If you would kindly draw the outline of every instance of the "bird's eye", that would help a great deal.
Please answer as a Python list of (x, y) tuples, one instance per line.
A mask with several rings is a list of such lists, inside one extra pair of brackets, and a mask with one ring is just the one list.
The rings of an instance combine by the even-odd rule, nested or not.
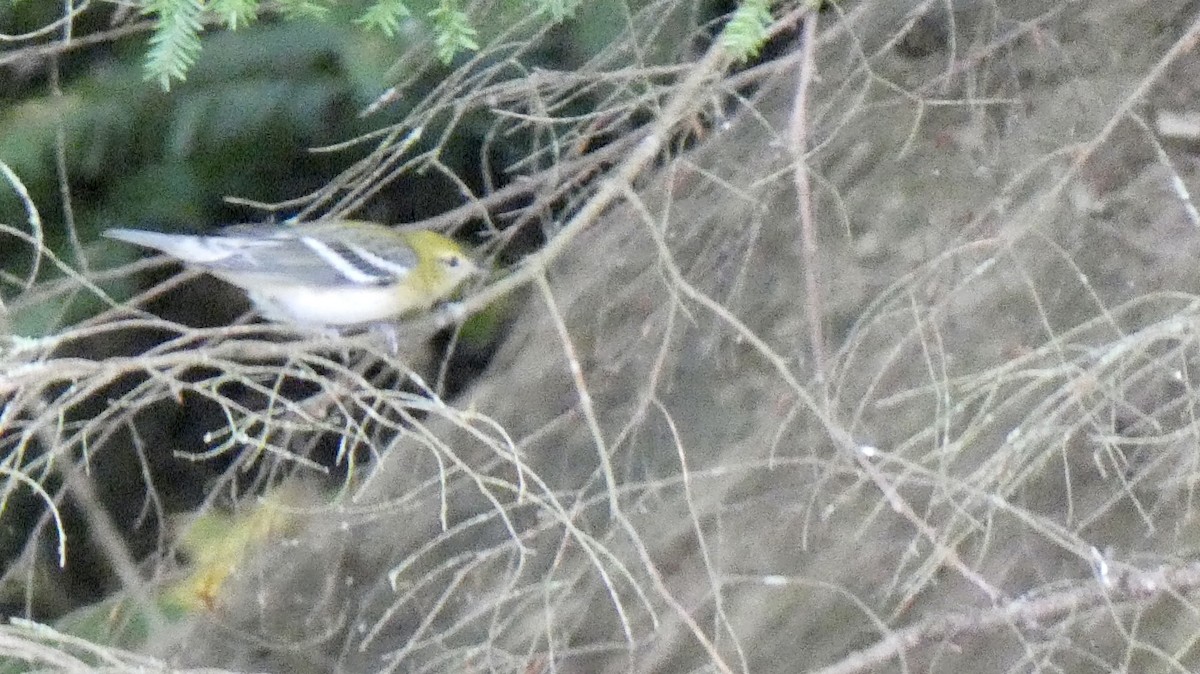
[(461, 258), (457, 256), (452, 256), (445, 259), (446, 265), (450, 268), (455, 268), (459, 266), (462, 262)]

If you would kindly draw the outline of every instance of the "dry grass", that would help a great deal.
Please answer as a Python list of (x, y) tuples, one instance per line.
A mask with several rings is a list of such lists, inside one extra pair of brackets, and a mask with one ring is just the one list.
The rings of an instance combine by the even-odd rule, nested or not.
[[(313, 671), (1189, 671), (1197, 668), (1196, 565), (1198, 454), (1196, 224), (1188, 218), (1195, 149), (1158, 139), (1144, 110), (1188, 101), (1198, 21), (1187, 5), (965, 3), (949, 18), (942, 3), (869, 2), (832, 8), (790, 35), (784, 56), (737, 73), (718, 47), (653, 67), (638, 58), (678, 5), (651, 5), (631, 20), (628, 40), (575, 73), (518, 74), (519, 46), (497, 47), (446, 82), (410, 120), (380, 136), (372, 158), (309, 200), (312, 215), (350, 211), (393, 173), (442, 167), (436, 154), (407, 155), (413, 132), (447, 110), (493, 110), (496, 136), (531, 127), (544, 142), (518, 170), (530, 177), (436, 221), (444, 227), (534, 196), (505, 220), (540, 224), (555, 234), (546, 249), (466, 301), (474, 308), (515, 289), (526, 305), (488, 371), (458, 400), (442, 400), (432, 384), (400, 389), (397, 380), (432, 381), (437, 368), (412, 353), (393, 357), (368, 338), (329, 342), (259, 325), (194, 330), (117, 306), (46, 341), (8, 348), (0, 375), (7, 494), (37, 492), (50, 538), (66, 493), (87, 503), (88, 460), (131, 452), (143, 466), (174, 450), (146, 440), (156, 413), (181, 401), (210, 400), (225, 416), (208, 434), (209, 453), (237, 459), (211, 493), (255, 494), (274, 482), (318, 478), (313, 448), (332, 437), (344, 462), (362, 461), (334, 494), (300, 509), (309, 525), (247, 565), (224, 601), (178, 639), (150, 650), (178, 665)], [(8, 301), (13, 307), (96, 288), (104, 272), (78, 271), (54, 285), (34, 283)], [(90, 345), (136, 330), (158, 332), (155, 348), (101, 359)], [(142, 575), (116, 534), (100, 541), (130, 591)], [(1, 230), (57, 267), (34, 220)], [(585, 92), (601, 102), (593, 114), (562, 119), (557, 111)], [(572, 205), (564, 223), (541, 222), (551, 202)], [(601, 132), (617, 139), (597, 154), (581, 153)], [(21, 582), (35, 558), (34, 546), (7, 579)], [(780, 9), (782, 33), (803, 13)], [(262, 468), (248, 485), (237, 477), (251, 466)]]

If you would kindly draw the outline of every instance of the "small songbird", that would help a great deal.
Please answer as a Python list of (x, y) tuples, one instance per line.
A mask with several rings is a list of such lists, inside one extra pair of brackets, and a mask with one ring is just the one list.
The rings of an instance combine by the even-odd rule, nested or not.
[(396, 230), (382, 225), (359, 221), (333, 220), (291, 225), (234, 225), (211, 235), (172, 234), (130, 229), (108, 229), (105, 236), (164, 252), (246, 290), (251, 301), (270, 320), (316, 327), (341, 327), (375, 325), (394, 320), (401, 315), (428, 309), (451, 295), (467, 278), (479, 272), (479, 267), (459, 244), (442, 234), (425, 230)]

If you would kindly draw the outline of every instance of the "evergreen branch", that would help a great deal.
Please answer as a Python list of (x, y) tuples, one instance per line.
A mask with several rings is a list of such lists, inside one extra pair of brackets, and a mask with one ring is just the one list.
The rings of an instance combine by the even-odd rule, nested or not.
[(225, 25), (233, 31), (241, 26), (249, 23), (256, 19), (259, 7), (259, 0), (207, 0), (208, 9), (220, 18)]
[(452, 0), (441, 0), (437, 8), (430, 11), (429, 16), (433, 21), (435, 33), (435, 40), (438, 56), (444, 63), (449, 63), (459, 51), (473, 51), (480, 48), (475, 40), (478, 34), (464, 11)]
[(194, 62), (201, 48), (200, 35), (203, 27), (200, 18), (204, 8), (201, 0), (147, 0), (141, 13), (157, 16), (155, 31), (150, 38), (150, 47), (146, 59), (146, 79), (157, 79), (164, 90), (169, 89), (172, 80), (184, 80), (188, 69)]
[(380, 0), (368, 9), (354, 22), (380, 31), (389, 37), (393, 37), (399, 32), (401, 23), (405, 19), (411, 17), (411, 12), (402, 0)]
[(738, 59), (746, 59), (755, 56), (767, 39), (767, 30), (773, 21), (770, 12), (770, 0), (742, 0), (724, 30), (722, 38), (725, 47)]

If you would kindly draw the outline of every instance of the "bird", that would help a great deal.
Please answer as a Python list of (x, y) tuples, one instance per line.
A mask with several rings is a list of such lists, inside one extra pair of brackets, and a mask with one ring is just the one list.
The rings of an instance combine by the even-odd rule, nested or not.
[(268, 320), (308, 327), (333, 329), (379, 325), (412, 313), (428, 310), (447, 299), (470, 277), (480, 273), (480, 268), (461, 245), (445, 235), (429, 230), (398, 230), (376, 223), (351, 220), (328, 220), (297, 224), (248, 224), (227, 226), (210, 235), (177, 234), (116, 227), (102, 232), (106, 237), (163, 252), (245, 290), (258, 311)]

